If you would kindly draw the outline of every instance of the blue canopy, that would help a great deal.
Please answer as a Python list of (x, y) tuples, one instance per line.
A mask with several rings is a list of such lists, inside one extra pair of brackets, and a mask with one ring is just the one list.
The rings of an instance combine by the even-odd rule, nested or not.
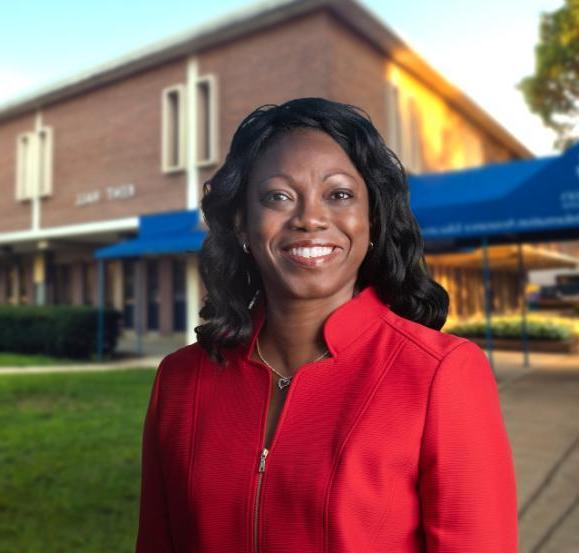
[(97, 259), (132, 257), (144, 255), (152, 255), (187, 252), (192, 251), (199, 251), (207, 233), (207, 231), (199, 227), (199, 221), (200, 215), (199, 210), (185, 210), (143, 215), (139, 216), (139, 234), (136, 238), (98, 249), (94, 255)]
[(410, 204), (420, 226), (425, 241), (487, 237), (492, 240), (503, 235), (524, 237), (533, 233), (545, 239), (563, 238), (571, 231), (579, 231), (579, 143), (561, 155), (527, 160), (522, 160), (488, 165), (477, 168), (441, 173), (409, 176)]

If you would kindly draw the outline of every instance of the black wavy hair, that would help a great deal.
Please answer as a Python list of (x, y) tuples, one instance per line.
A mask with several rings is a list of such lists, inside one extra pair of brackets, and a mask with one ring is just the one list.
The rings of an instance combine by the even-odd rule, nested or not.
[(261, 277), (252, 256), (243, 253), (236, 230), (236, 216), (245, 217), (245, 197), (248, 175), (254, 162), (276, 136), (294, 129), (310, 128), (326, 132), (343, 148), (363, 178), (368, 188), (370, 221), (370, 239), (374, 245), (368, 252), (360, 267), (356, 284), (358, 290), (370, 285), (374, 286), (380, 299), (399, 315), (438, 330), (445, 324), (448, 311), (449, 295), (431, 276), (424, 258), (424, 243), (419, 227), (409, 205), (409, 191), (404, 168), (395, 153), (388, 148), (366, 112), (359, 107), (318, 97), (293, 99), (280, 105), (264, 104), (248, 115), (240, 124), (234, 135), (224, 163), (204, 185), (201, 208), (208, 227), (208, 233), (199, 255), (200, 274), (207, 291), (199, 315), (206, 321), (195, 328), (198, 341), (214, 361), (225, 362), (221, 349), (248, 342), (252, 332), (250, 306), (262, 287)]

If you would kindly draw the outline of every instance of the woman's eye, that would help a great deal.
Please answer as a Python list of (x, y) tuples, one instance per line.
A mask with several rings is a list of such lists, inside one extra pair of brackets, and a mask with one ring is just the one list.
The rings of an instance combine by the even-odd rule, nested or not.
[(272, 192), (265, 195), (264, 199), (268, 200), (273, 199), (275, 200), (277, 196), (278, 197), (283, 197), (288, 198), (288, 197), (285, 193), (279, 192)]
[(344, 199), (348, 199), (354, 196), (349, 192), (341, 190), (339, 191), (337, 191), (332, 194), (333, 196), (342, 194), (343, 196), (338, 198), (336, 198), (341, 200)]

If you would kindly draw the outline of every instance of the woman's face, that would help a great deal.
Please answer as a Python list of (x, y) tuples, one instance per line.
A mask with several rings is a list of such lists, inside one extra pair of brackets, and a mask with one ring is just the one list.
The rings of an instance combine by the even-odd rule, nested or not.
[(311, 129), (296, 129), (276, 137), (254, 164), (249, 176), (246, 200), (246, 225), (240, 234), (248, 244), (265, 286), (265, 292), (268, 297), (281, 295), (294, 298), (317, 298), (336, 294), (353, 292), (359, 268), (368, 250), (370, 235), (368, 191), (365, 182), (343, 149), (326, 133)]

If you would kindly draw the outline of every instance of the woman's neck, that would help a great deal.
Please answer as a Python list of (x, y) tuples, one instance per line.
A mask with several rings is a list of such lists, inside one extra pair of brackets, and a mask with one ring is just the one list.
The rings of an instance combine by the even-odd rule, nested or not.
[(293, 375), (300, 366), (317, 358), (328, 349), (323, 336), (323, 327), (328, 316), (338, 307), (353, 298), (353, 290), (345, 290), (326, 298), (312, 299), (296, 299), (270, 294), (265, 303), (265, 321), (258, 337), (260, 350), (267, 362), (282, 374), (289, 376)]

